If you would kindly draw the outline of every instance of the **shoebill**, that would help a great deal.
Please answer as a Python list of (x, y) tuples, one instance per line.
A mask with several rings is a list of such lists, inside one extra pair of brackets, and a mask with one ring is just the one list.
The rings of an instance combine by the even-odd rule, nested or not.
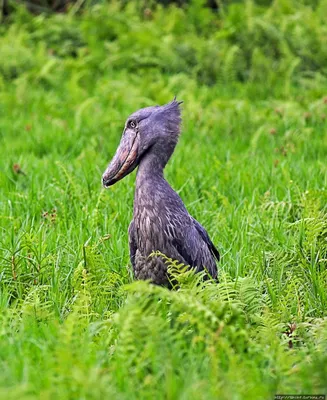
[(102, 177), (103, 186), (107, 188), (120, 180), (137, 168), (133, 219), (129, 226), (129, 237), (130, 257), (136, 279), (150, 280), (157, 285), (171, 286), (167, 271), (167, 266), (162, 257), (151, 254), (157, 251), (164, 254), (168, 257), (195, 268), (197, 272), (205, 271), (207, 277), (217, 278), (217, 269), (216, 262), (220, 258), (219, 253), (201, 224), (190, 215), (178, 194), (171, 187), (164, 177), (164, 169), (174, 150), (179, 138), (181, 120), (180, 103), (175, 99), (166, 105), (143, 108), (135, 112), (127, 119), (120, 143), (116, 153)]

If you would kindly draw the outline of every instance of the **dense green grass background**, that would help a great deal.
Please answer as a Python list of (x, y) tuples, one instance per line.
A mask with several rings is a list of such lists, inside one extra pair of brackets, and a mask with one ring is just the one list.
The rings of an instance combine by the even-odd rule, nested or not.
[[(0, 399), (271, 399), (275, 393), (327, 393), (327, 67), (327, 1), (276, 0), (266, 7), (249, 0), (210, 10), (200, 1), (194, 1), (187, 7), (159, 7), (133, 2), (121, 7), (118, 2), (103, 2), (81, 10), (74, 7), (66, 14), (32, 16), (19, 6), (0, 27), (0, 241)], [(171, 267), (181, 285), (175, 292), (133, 280), (129, 261), (127, 231), (132, 212), (135, 173), (105, 192), (99, 180), (119, 141), (126, 117), (140, 107), (169, 102), (175, 95), (183, 102), (183, 134), (165, 175), (191, 212), (206, 228), (222, 254), (219, 285), (198, 283), (200, 278), (187, 272), (178, 275), (176, 264)]]

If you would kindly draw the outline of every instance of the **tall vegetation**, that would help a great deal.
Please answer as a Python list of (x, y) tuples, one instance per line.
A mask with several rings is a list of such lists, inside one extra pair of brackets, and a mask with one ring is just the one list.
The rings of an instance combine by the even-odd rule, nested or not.
[[(33, 15), (17, 4), (0, 28), (0, 270), (0, 399), (96, 399), (103, 398), (126, 399), (271, 399), (275, 393), (327, 393), (327, 139), (326, 0), (308, 1), (276, 0), (271, 2), (246, 0), (221, 4), (218, 10), (206, 7), (203, 1), (193, 1), (188, 5), (166, 7), (137, 2), (104, 2), (81, 8), (72, 6), (65, 14)], [(106, 192), (101, 187), (100, 176), (115, 149), (126, 117), (137, 108), (169, 101), (176, 95), (183, 101), (183, 131), (177, 150), (166, 171), (167, 179), (180, 194), (192, 215), (202, 222), (222, 254), (219, 285), (207, 282), (175, 261), (166, 260), (178, 284), (174, 292), (142, 282), (133, 282), (128, 252), (127, 230), (132, 214), (133, 174)]]

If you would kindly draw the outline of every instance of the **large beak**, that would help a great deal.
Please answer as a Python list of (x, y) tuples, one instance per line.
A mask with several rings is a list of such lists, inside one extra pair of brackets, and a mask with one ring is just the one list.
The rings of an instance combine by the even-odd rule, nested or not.
[(115, 155), (110, 163), (107, 168), (102, 177), (102, 182), (103, 186), (107, 188), (123, 178), (127, 175), (134, 170), (138, 163), (138, 153), (139, 141), (138, 134), (134, 132), (129, 131), (125, 131)]

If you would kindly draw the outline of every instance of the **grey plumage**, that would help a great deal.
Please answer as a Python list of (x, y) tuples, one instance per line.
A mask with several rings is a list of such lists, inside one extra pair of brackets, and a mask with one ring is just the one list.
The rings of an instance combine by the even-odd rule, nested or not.
[(193, 267), (198, 271), (206, 270), (212, 278), (217, 278), (217, 271), (216, 260), (219, 261), (219, 253), (213, 244), (204, 228), (187, 211), (181, 199), (164, 178), (163, 171), (176, 146), (179, 136), (181, 119), (179, 102), (174, 100), (166, 105), (144, 108), (131, 115), (127, 120), (120, 144), (113, 159), (103, 175), (103, 186), (108, 187), (124, 177), (138, 166), (134, 203), (134, 212), (133, 219), (129, 227), (129, 236), (130, 256), (134, 273), (136, 279), (150, 279), (153, 283), (169, 286), (169, 279), (167, 275), (167, 267), (160, 256), (150, 256), (154, 251), (158, 251), (171, 258)]

